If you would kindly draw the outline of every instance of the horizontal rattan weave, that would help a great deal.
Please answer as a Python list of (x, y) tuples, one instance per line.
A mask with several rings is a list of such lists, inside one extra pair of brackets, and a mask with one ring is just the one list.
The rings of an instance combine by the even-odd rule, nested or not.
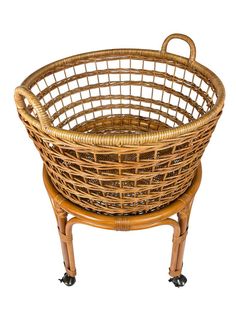
[[(196, 51), (193, 41), (185, 35), (173, 34), (164, 41), (161, 51), (134, 49), (114, 49), (81, 54), (52, 63), (42, 68), (31, 75), (16, 89), (15, 98), (19, 114), (26, 127), (29, 134), (40, 153), (53, 184), (64, 197), (88, 210), (110, 215), (127, 215), (144, 213), (160, 209), (182, 195), (190, 185), (203, 153), (222, 111), (224, 100), (224, 88), (218, 77), (208, 69), (195, 61)], [(190, 46), (190, 58), (185, 58), (167, 52), (168, 42), (175, 38), (185, 40)]]

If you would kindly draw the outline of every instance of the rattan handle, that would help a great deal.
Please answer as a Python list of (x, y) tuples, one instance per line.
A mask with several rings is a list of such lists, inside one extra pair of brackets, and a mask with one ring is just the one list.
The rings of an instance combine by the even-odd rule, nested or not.
[(29, 102), (29, 103), (33, 108), (36, 112), (41, 125), (44, 128), (51, 125), (51, 122), (49, 117), (44, 108), (41, 104), (37, 98), (28, 88), (24, 86), (20, 86), (15, 89), (15, 96), (14, 94), (16, 105), (17, 103), (17, 108), (19, 112), (24, 111), (25, 111), (26, 106), (24, 100), (25, 97)]
[(177, 33), (176, 33), (168, 36), (164, 41), (162, 45), (161, 51), (162, 53), (166, 53), (167, 51), (167, 47), (169, 43), (172, 39), (180, 39), (188, 43), (188, 44), (190, 48), (190, 54), (189, 61), (191, 62), (195, 61), (196, 55), (196, 47), (192, 39), (186, 35)]

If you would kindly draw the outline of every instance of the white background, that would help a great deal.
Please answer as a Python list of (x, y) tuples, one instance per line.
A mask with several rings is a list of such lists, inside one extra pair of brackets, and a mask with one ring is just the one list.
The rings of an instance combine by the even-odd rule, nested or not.
[[(84, 313), (182, 313), (235, 313), (235, 288), (236, 274), (235, 241), (236, 237), (235, 220), (236, 216), (235, 199), (235, 151), (236, 91), (235, 84), (236, 56), (235, 16), (234, 1), (180, 1), (122, 1), (70, 1), (17, 1), (7, 0), (0, 3), (0, 57), (0, 66), (1, 187), (0, 264), (0, 299), (1, 313)], [(17, 115), (13, 99), (14, 88), (28, 75), (45, 64), (67, 56), (88, 51), (109, 48), (142, 48), (159, 49), (166, 36), (175, 32), (185, 33), (193, 39), (197, 47), (197, 60), (211, 69), (222, 79), (226, 89), (226, 100), (225, 109), (203, 158), (203, 181), (194, 202), (186, 248), (183, 273), (189, 278), (185, 288), (178, 289), (168, 282), (168, 271), (171, 248), (171, 227), (162, 227), (127, 233), (108, 231), (85, 226), (75, 226), (74, 231), (75, 254), (78, 272), (77, 283), (72, 287), (67, 287), (57, 281), (64, 273), (56, 225), (50, 203), (42, 181), (42, 162)], [(169, 46), (170, 50), (178, 54), (188, 55), (188, 46), (177, 41)]]

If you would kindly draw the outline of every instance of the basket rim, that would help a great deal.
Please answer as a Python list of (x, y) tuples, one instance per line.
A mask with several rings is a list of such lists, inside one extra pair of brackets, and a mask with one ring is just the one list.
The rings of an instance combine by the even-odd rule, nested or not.
[(201, 117), (198, 119), (183, 125), (165, 130), (147, 132), (140, 134), (93, 134), (80, 132), (72, 130), (65, 130), (52, 126), (42, 126), (39, 121), (27, 112), (25, 108), (20, 110), (20, 113), (24, 119), (36, 127), (42, 130), (49, 135), (60, 139), (75, 143), (93, 144), (114, 146), (127, 145), (134, 145), (155, 143), (162, 140), (178, 137), (195, 130), (207, 123), (215, 117), (221, 112), (224, 105), (225, 93), (224, 85), (217, 75), (208, 68), (196, 61), (191, 61), (187, 58), (172, 53), (159, 51), (159, 50), (125, 48), (126, 49), (110, 49), (94, 51), (75, 55), (55, 61), (37, 70), (30, 75), (22, 82), (21, 87), (31, 88), (36, 79), (49, 75), (50, 71), (55, 72), (59, 71), (67, 66), (78, 64), (82, 63), (89, 60), (94, 61), (98, 61), (98, 58), (103, 58), (107, 57), (107, 61), (109, 56), (113, 59), (116, 55), (118, 59), (123, 56), (124, 58), (133, 57), (147, 58), (147, 61), (160, 61), (164, 63), (167, 61), (173, 61), (177, 62), (193, 71), (195, 70), (201, 73), (207, 81), (211, 81), (216, 91), (217, 96), (217, 100), (213, 108)]

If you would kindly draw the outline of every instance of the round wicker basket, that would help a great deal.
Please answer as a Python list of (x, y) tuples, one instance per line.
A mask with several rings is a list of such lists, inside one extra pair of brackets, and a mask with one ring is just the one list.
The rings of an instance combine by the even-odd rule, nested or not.
[[(207, 68), (195, 61), (196, 49), (192, 40), (184, 34), (171, 34), (164, 42), (160, 51), (133, 49), (119, 49), (99, 51), (76, 55), (50, 64), (33, 73), (16, 89), (15, 98), (19, 115), (26, 127), (29, 135), (40, 153), (48, 173), (55, 187), (63, 196), (87, 210), (109, 215), (122, 215), (141, 214), (160, 209), (182, 195), (190, 185), (203, 153), (222, 111), (224, 100), (224, 88), (218, 77)], [(166, 52), (168, 44), (174, 37), (188, 42), (191, 56), (187, 58)]]

